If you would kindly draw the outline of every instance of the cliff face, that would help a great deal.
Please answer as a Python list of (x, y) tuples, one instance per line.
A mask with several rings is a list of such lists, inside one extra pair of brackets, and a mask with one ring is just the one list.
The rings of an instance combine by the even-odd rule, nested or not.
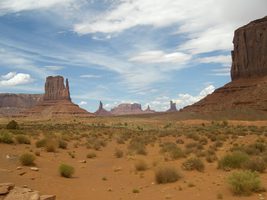
[(234, 51), (232, 51), (232, 64), (231, 73), (232, 81), (224, 86), (215, 90), (213, 93), (191, 106), (186, 107), (181, 111), (200, 112), (209, 112), (224, 111), (237, 112), (239, 113), (249, 111), (249, 112), (254, 111), (267, 112), (267, 33), (267, 17), (254, 21), (240, 28), (235, 31), (233, 43), (234, 43)]
[(39, 94), (20, 94), (2, 93), (4, 94), (0, 94), (0, 115), (4, 116), (8, 116), (15, 115), (24, 110), (34, 106), (40, 102), (41, 100), (42, 102), (43, 95)]
[(234, 43), (234, 49), (232, 52), (232, 61), (231, 76), (232, 80), (236, 80), (240, 78), (244, 78), (262, 76), (267, 76), (267, 17), (261, 18), (263, 19), (256, 20), (252, 22), (247, 25), (240, 28), (235, 31), (233, 43)]
[(66, 80), (66, 87), (64, 83), (64, 78), (61, 76), (56, 76), (54, 77), (50, 76), (46, 78), (45, 89), (44, 99), (45, 101), (50, 100), (71, 100), (70, 96), (69, 87), (69, 83), (67, 78)]

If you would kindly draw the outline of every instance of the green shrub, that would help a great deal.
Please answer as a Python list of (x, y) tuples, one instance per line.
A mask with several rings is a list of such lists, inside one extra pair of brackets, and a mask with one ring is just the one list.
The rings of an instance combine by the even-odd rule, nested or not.
[(229, 154), (225, 155), (222, 159), (219, 160), (218, 164), (218, 168), (226, 170), (230, 169), (234, 169), (241, 168), (245, 162), (246, 163), (249, 159), (249, 157), (246, 153), (242, 152), (237, 152), (239, 151)]
[(61, 139), (58, 141), (58, 147), (62, 149), (67, 149), (68, 143), (65, 141)]
[(197, 158), (191, 158), (187, 159), (184, 163), (183, 161), (182, 167), (183, 165), (183, 169), (188, 170), (190, 171), (195, 170), (202, 172), (203, 172), (205, 168), (204, 164), (201, 159)]
[(266, 164), (264, 160), (262, 158), (258, 157), (257, 158), (253, 158), (244, 163), (243, 167), (246, 169), (253, 171), (256, 171), (262, 173), (264, 172), (266, 168)]
[(172, 167), (166, 166), (165, 167), (161, 167), (156, 170), (155, 175), (155, 179), (158, 184), (162, 184), (175, 182), (181, 178), (181, 176), (178, 172), (177, 169), (176, 169)]
[(245, 196), (249, 195), (253, 192), (259, 191), (261, 188), (261, 181), (260, 181), (258, 173), (249, 171), (241, 171), (239, 172), (235, 172), (231, 174), (228, 178), (228, 182), (232, 191), (235, 195), (245, 195)]
[(31, 141), (30, 140), (27, 136), (20, 134), (15, 137), (15, 138), (17, 142), (17, 143), (22, 144), (31, 144)]
[(136, 171), (143, 171), (147, 170), (148, 166), (147, 168), (147, 163), (143, 160), (139, 160), (135, 163), (135, 167)]
[(45, 139), (43, 139), (36, 141), (35, 145), (36, 145), (37, 148), (45, 147), (47, 142), (47, 139), (43, 138)]
[(9, 129), (13, 129), (11, 130), (18, 129), (19, 129), (19, 125), (18, 124), (15, 120), (11, 120), (7, 125), (6, 128)]
[(87, 154), (87, 158), (91, 159), (96, 157), (96, 153), (94, 152), (90, 152)]
[(71, 166), (66, 164), (61, 164), (59, 167), (59, 172), (61, 176), (67, 178), (71, 178), (73, 176), (74, 172), (75, 172), (74, 167)]
[(167, 153), (170, 157), (171, 159), (175, 160), (181, 158), (185, 156), (184, 152), (174, 143), (168, 142), (166, 143), (164, 143), (161, 147), (161, 148), (160, 152), (163, 153)]
[(0, 134), (0, 143), (3, 143), (10, 144), (14, 143), (13, 138), (11, 134), (7, 132), (4, 132)]
[(21, 155), (19, 161), (20, 159), (20, 163), (25, 166), (30, 166), (34, 165), (35, 157), (35, 156), (29, 153), (25, 153)]
[(116, 158), (122, 158), (123, 156), (123, 151), (119, 149), (117, 149), (116, 147), (115, 152), (114, 154)]

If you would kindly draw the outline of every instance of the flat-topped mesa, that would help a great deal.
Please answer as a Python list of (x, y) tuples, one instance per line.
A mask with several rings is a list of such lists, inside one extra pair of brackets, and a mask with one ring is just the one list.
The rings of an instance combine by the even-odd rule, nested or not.
[(170, 102), (170, 108), (165, 112), (176, 112), (177, 111), (176, 104), (175, 102), (171, 101)]
[(131, 104), (129, 103), (123, 103), (112, 109), (111, 108), (111, 113), (114, 115), (125, 115), (138, 114), (142, 114), (143, 112), (142, 107), (141, 109), (141, 104), (135, 103)]
[(64, 77), (60, 76), (54, 76), (56, 77), (50, 76), (46, 78), (45, 88), (44, 101), (65, 100), (71, 101), (69, 89), (69, 86), (68, 79), (66, 79), (66, 85), (65, 87), (64, 81)]
[(263, 18), (253, 21), (246, 25), (236, 30), (235, 32), (233, 41), (234, 45), (234, 49), (232, 52), (232, 61), (231, 76), (232, 80), (241, 79), (239, 78), (260, 77), (267, 76), (267, 16)]

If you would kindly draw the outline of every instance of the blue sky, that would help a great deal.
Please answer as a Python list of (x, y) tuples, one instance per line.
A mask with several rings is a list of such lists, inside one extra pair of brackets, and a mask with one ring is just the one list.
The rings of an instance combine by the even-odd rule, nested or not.
[(122, 102), (137, 102), (142, 104), (144, 108), (149, 104), (155, 110), (167, 110), (170, 100), (174, 100), (179, 108), (195, 102), (204, 97), (215, 89), (230, 81), (230, 74), (232, 42), (234, 30), (252, 20), (263, 17), (267, 14), (267, 0), (216, 0), (118, 0), (0, 0), (0, 92), (33, 93), (42, 93), (46, 75), (62, 75), (69, 78), (73, 101), (90, 111), (97, 110), (99, 100), (103, 101), (106, 108), (109, 109)]

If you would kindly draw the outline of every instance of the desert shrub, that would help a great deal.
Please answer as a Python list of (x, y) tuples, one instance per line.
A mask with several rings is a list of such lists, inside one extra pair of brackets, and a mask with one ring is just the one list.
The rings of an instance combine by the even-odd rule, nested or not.
[(182, 165), (183, 169), (191, 171), (194, 170), (200, 171), (200, 172), (204, 171), (205, 167), (205, 166), (202, 160), (198, 158), (191, 158), (187, 159), (185, 162), (184, 161)]
[(96, 153), (92, 151), (93, 152), (89, 152), (87, 155), (87, 158), (91, 159), (96, 157)]
[(144, 143), (140, 142), (139, 142), (136, 140), (132, 141), (131, 141), (128, 147), (129, 150), (136, 153), (137, 154), (141, 155), (145, 155), (147, 154), (146, 149), (146, 147)]
[(163, 153), (167, 153), (170, 157), (170, 158), (174, 160), (184, 157), (184, 152), (174, 143), (168, 142), (161, 144), (161, 148), (160, 152)]
[(253, 158), (244, 163), (243, 166), (244, 168), (252, 171), (256, 171), (262, 173), (264, 172), (266, 168), (266, 164), (264, 160), (262, 158), (258, 157), (257, 158)]
[(25, 166), (30, 166), (34, 165), (35, 157), (35, 156), (29, 153), (25, 153), (21, 155), (19, 159), (21, 164)]
[(59, 167), (59, 172), (61, 176), (67, 178), (71, 178), (73, 176), (74, 172), (75, 172), (74, 167), (71, 166), (66, 164), (61, 164)]
[(117, 149), (116, 147), (114, 154), (116, 158), (122, 158), (123, 156), (123, 151), (121, 149)]
[(31, 144), (31, 141), (30, 140), (27, 136), (20, 134), (15, 137), (15, 138), (17, 142), (17, 143), (22, 144)]
[(14, 143), (13, 138), (11, 134), (7, 132), (2, 132), (4, 133), (0, 133), (0, 143), (3, 143), (10, 144)]
[(162, 184), (175, 182), (181, 178), (181, 176), (177, 170), (178, 169), (172, 168), (174, 167), (165, 166), (163, 167), (158, 168), (155, 172), (155, 179), (158, 184)]
[(57, 147), (58, 145), (53, 141), (48, 141), (45, 146), (46, 151), (49, 152), (56, 152)]
[(45, 147), (47, 142), (47, 139), (43, 138), (44, 139), (41, 139), (37, 141), (36, 142), (35, 144), (37, 148)]
[(261, 182), (258, 173), (249, 171), (238, 171), (240, 172), (235, 172), (231, 174), (228, 178), (228, 182), (232, 191), (235, 195), (245, 195), (245, 196), (249, 195), (254, 192), (259, 191), (261, 188)]
[(147, 170), (148, 166), (147, 168), (147, 163), (143, 160), (139, 160), (135, 163), (135, 167), (136, 171), (143, 171)]
[(19, 129), (19, 125), (18, 124), (15, 120), (11, 120), (7, 125), (6, 128), (9, 129), (13, 129), (11, 130), (18, 129)]
[(65, 141), (61, 139), (59, 139), (58, 142), (58, 147), (62, 149), (67, 149), (68, 143)]
[(230, 154), (225, 155), (224, 157), (219, 160), (218, 164), (218, 168), (226, 170), (231, 169), (241, 168), (245, 162), (247, 162), (249, 160), (249, 156), (245, 153), (244, 152), (240, 152), (236, 151), (238, 152), (233, 152)]
[(206, 157), (206, 161), (210, 163), (212, 163), (217, 160), (217, 156), (213, 154), (207, 154)]

